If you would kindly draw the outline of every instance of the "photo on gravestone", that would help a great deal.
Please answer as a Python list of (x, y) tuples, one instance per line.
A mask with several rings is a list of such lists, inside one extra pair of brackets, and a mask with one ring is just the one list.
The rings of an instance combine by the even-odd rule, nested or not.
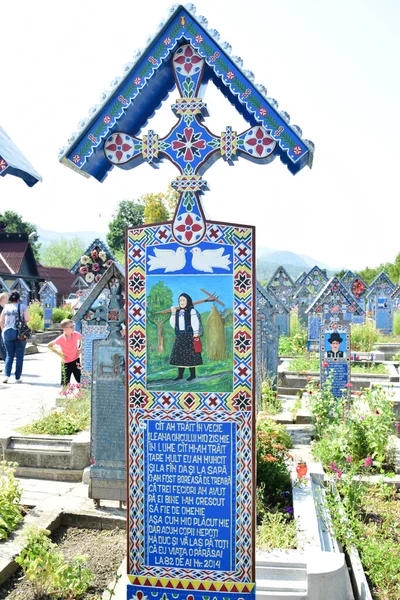
[(148, 247), (146, 265), (146, 294), (147, 386), (148, 390), (217, 392), (233, 392), (233, 246), (204, 242), (191, 249), (185, 248), (176, 243)]

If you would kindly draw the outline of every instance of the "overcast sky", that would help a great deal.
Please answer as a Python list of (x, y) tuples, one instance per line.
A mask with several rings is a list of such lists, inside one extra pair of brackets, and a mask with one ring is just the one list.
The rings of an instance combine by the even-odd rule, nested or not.
[[(333, 267), (362, 268), (393, 260), (400, 249), (399, 155), (400, 143), (399, 107), (400, 3), (396, 0), (245, 0), (197, 0), (196, 8), (233, 48), (232, 54), (242, 56), (245, 68), (255, 72), (255, 82), (263, 84), (303, 132), (304, 137), (313, 141), (316, 147), (314, 165), (293, 176), (278, 159), (265, 166), (238, 160), (233, 168), (220, 160), (204, 176), (211, 190), (203, 196), (207, 218), (257, 225), (257, 245), (310, 255)], [(102, 184), (93, 179), (88, 180), (58, 162), (58, 152), (92, 105), (100, 103), (100, 95), (131, 59), (135, 48), (144, 48), (146, 37), (156, 31), (158, 23), (166, 17), (170, 2), (163, 0), (139, 1), (71, 0), (66, 3), (41, 0), (2, 3), (0, 17), (1, 88), (0, 99), (0, 123), (44, 180), (30, 189), (21, 180), (8, 176), (0, 179), (0, 210), (12, 209), (42, 228), (58, 231), (106, 230), (119, 199), (134, 199), (147, 192), (162, 192), (179, 172), (167, 161), (156, 170), (145, 164), (127, 172), (115, 168)], [(217, 135), (230, 124), (240, 133), (249, 127), (222, 96), (212, 87), (205, 95), (211, 117), (205, 123)], [(150, 128), (165, 136), (175, 119), (169, 107), (176, 96), (174, 91), (142, 134)]]

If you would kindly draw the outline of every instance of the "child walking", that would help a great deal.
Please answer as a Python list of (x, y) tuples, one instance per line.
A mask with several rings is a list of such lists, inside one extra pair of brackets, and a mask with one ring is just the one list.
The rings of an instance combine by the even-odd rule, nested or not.
[(63, 330), (63, 334), (58, 337), (47, 345), (48, 348), (60, 356), (62, 360), (61, 369), (61, 385), (65, 386), (70, 382), (71, 376), (73, 373), (76, 382), (80, 383), (81, 373), (80, 357), (81, 353), (81, 345), (82, 335), (79, 333), (74, 331), (74, 322), (70, 319), (64, 319), (60, 324)]

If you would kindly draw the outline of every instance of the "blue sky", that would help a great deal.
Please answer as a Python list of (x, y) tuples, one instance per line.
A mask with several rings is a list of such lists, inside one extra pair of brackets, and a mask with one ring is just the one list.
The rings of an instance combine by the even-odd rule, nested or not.
[[(393, 260), (400, 249), (398, 241), (399, 208), (398, 167), (400, 84), (397, 65), (400, 54), (400, 3), (396, 0), (337, 0), (333, 3), (319, 0), (229, 0), (200, 0), (194, 4), (233, 49), (232, 54), (242, 56), (245, 68), (254, 72), (256, 82), (266, 85), (268, 93), (316, 145), (314, 169), (306, 168), (293, 177), (279, 160), (263, 166), (240, 160), (232, 167), (219, 160), (205, 175), (211, 190), (203, 196), (207, 218), (257, 225), (257, 245), (314, 256), (333, 267), (361, 268)], [(58, 163), (58, 148), (64, 146), (80, 120), (88, 115), (89, 108), (100, 101), (100, 95), (131, 59), (135, 49), (145, 46), (146, 37), (154, 32), (171, 4), (163, 0), (153, 0), (151, 4), (121, 0), (115, 4), (101, 0), (70, 0), (66, 6), (57, 2), (21, 0), (2, 5), (0, 51), (2, 56), (0, 110), (2, 126), (45, 180), (31, 189), (12, 176), (0, 179), (0, 210), (13, 209), (41, 227), (58, 231), (107, 230), (109, 220), (120, 199), (137, 198), (144, 193), (164, 191), (177, 173), (171, 164), (163, 163), (157, 171), (145, 164), (129, 172), (114, 170), (103, 184), (88, 180)], [(229, 124), (239, 133), (248, 127), (225, 99), (210, 86), (205, 95), (211, 117), (205, 121), (210, 130), (219, 134)], [(166, 133), (175, 120), (169, 107), (176, 97), (174, 92), (145, 129)], [(340, 245), (327, 242), (325, 230), (341, 227)]]

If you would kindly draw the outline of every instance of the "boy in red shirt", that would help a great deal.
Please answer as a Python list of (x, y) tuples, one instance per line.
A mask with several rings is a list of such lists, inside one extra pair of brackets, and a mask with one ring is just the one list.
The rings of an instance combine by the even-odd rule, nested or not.
[(48, 348), (57, 354), (62, 358), (61, 371), (61, 385), (66, 386), (70, 381), (72, 373), (79, 384), (80, 383), (81, 373), (80, 357), (81, 353), (81, 345), (82, 335), (79, 333), (74, 331), (74, 322), (69, 319), (64, 319), (60, 324), (63, 330), (63, 334), (58, 337), (47, 345)]

